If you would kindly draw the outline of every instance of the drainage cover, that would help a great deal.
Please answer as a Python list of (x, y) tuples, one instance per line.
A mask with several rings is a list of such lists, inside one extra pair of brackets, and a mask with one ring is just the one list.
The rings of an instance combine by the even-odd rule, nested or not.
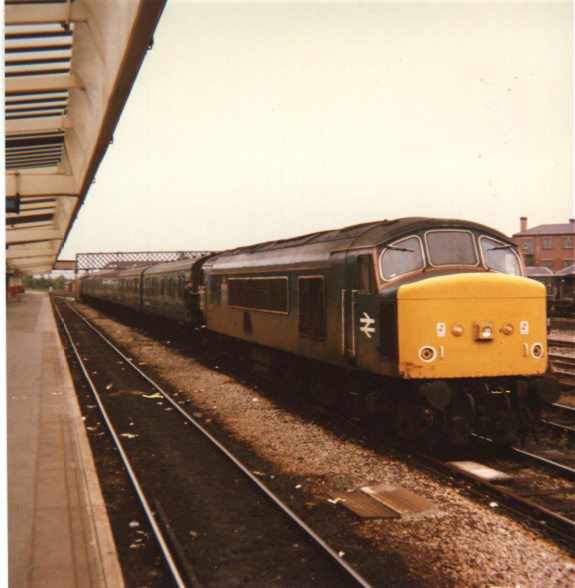
[(355, 490), (344, 494), (337, 497), (338, 501), (357, 515), (363, 518), (398, 518), (400, 515), (392, 509), (388, 508), (382, 503), (359, 490)]
[(399, 515), (418, 513), (433, 508), (433, 503), (409, 490), (404, 488), (391, 488), (387, 485), (383, 484), (362, 487), (361, 491), (383, 504), (388, 508), (394, 511)]

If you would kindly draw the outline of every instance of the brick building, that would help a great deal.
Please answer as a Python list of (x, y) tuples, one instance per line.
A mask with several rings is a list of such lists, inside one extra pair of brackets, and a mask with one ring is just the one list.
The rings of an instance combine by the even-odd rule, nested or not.
[(556, 272), (575, 263), (575, 219), (569, 219), (569, 223), (539, 225), (532, 228), (527, 227), (528, 217), (520, 217), (520, 231), (512, 236), (512, 239), (521, 251), (526, 266), (544, 266)]

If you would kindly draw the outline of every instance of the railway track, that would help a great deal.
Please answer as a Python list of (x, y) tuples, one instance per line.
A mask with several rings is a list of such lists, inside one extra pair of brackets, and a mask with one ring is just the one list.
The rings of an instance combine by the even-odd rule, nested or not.
[(172, 583), (176, 586), (219, 585), (231, 579), (257, 585), (290, 585), (369, 586), (368, 582), (282, 501), (230, 451), (211, 435), (185, 407), (186, 401), (167, 391), (149, 376), (82, 315), (61, 300), (55, 302), (56, 311), (75, 357), (92, 392), (124, 464), (161, 552)]
[(559, 403), (556, 403), (547, 409), (543, 419), (543, 423), (551, 428), (569, 435), (575, 435), (575, 407), (574, 407)]
[[(564, 353), (555, 352), (549, 352), (549, 361), (550, 359), (552, 373), (556, 376), (561, 384), (568, 388), (572, 388), (575, 387), (575, 355), (571, 355)], [(570, 350), (571, 348), (564, 347)]]
[(575, 338), (567, 336), (550, 335), (548, 339), (548, 347), (562, 347), (566, 348), (575, 349)]
[[(571, 483), (575, 470), (558, 462), (544, 463), (544, 458), (540, 455), (516, 449), (506, 454), (499, 450), (487, 451), (483, 448), (478, 455), (448, 459), (442, 459), (426, 454), (422, 456), (424, 466), (437, 472), (463, 482), (467, 490), (484, 500), (493, 508), (504, 507), (522, 519), (526, 519), (532, 524), (552, 534), (570, 549), (575, 551), (575, 486)], [(462, 469), (462, 464), (471, 461), (506, 475), (503, 479), (490, 480), (480, 474)], [(550, 466), (556, 472), (553, 476), (546, 472)]]

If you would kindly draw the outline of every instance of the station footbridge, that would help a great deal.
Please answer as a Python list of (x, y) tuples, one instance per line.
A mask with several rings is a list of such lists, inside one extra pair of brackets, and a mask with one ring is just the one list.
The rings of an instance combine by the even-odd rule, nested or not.
[(154, 31), (167, 0), (6, 0), (5, 5), (5, 125), (6, 261), (9, 270), (27, 274), (47, 272), (54, 268), (59, 254), (93, 182), (98, 168), (113, 138), (113, 134), (147, 51), (152, 47)]

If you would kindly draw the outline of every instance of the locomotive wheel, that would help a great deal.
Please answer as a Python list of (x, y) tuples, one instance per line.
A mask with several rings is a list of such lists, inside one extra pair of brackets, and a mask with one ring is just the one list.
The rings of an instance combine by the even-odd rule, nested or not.
[(432, 410), (422, 403), (413, 401), (404, 401), (397, 403), (396, 419), (394, 419), (395, 425), (395, 430), (398, 437), (410, 443), (425, 444), (432, 444), (437, 440), (438, 434), (438, 429), (436, 425), (436, 420)]

